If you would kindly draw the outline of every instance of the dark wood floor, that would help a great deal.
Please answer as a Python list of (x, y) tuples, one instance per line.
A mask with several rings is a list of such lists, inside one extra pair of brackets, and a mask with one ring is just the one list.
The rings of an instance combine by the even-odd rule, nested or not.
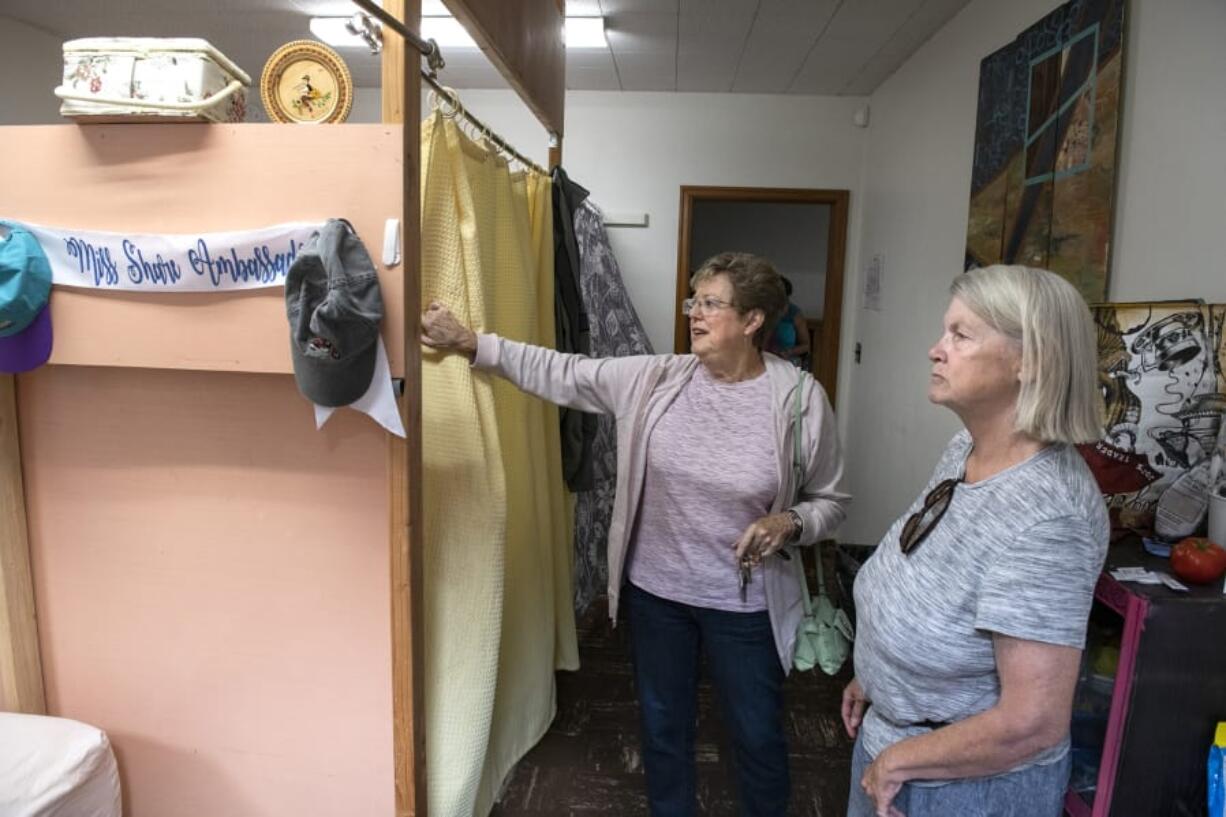
[[(558, 716), (544, 739), (520, 762), (492, 817), (612, 815), (628, 817), (647, 814), (644, 779), (639, 751), (637, 712), (625, 625), (611, 629), (602, 600), (593, 605), (580, 623), (579, 641), (582, 667), (577, 673), (558, 673)], [(839, 705), (842, 688), (850, 677), (850, 661), (835, 679), (820, 673), (792, 673), (787, 684), (787, 723), (792, 779), (791, 815), (798, 817), (841, 817), (845, 814), (849, 780), (851, 745), (840, 724)], [(698, 814), (708, 817), (734, 817), (737, 813), (731, 759), (724, 740), (712, 687), (705, 681), (700, 688), (697, 757)]]

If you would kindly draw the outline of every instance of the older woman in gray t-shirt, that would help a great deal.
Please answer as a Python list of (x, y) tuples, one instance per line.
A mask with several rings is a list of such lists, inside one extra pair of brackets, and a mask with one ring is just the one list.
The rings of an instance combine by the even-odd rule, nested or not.
[(997, 266), (965, 272), (955, 280), (940, 339), (931, 349), (930, 401), (954, 410), (966, 427), (951, 440), (924, 492), (890, 528), (857, 577), (854, 590), (858, 621), (854, 678), (843, 693), (842, 716), (849, 735), (856, 738), (848, 817), (940, 817), (987, 814), (1020, 817), (1058, 817), (1069, 777), (1069, 732), (1072, 702), (1094, 585), (1105, 557), (1109, 528), (1105, 501), (1073, 444), (1097, 439), (1101, 431), (1094, 329), (1087, 305), (1069, 283), (1049, 272), (1016, 266)]

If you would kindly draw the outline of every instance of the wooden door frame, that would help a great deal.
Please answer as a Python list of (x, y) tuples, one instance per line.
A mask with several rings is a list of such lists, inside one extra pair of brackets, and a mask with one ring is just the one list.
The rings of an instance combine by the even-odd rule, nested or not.
[(822, 328), (818, 355), (813, 356), (812, 373), (825, 389), (832, 405), (836, 396), (850, 194), (848, 190), (746, 187), (687, 186), (680, 189), (679, 237), (676, 288), (674, 350), (678, 354), (687, 352), (688, 323), (681, 313), (681, 303), (689, 294), (691, 231), (694, 203), (700, 201), (715, 201), (753, 203), (825, 204), (832, 206), (829, 228)]

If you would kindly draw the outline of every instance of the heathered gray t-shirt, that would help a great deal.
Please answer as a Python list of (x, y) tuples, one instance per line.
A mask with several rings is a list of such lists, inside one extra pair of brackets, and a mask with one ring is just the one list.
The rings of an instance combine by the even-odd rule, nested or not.
[[(1082, 648), (1093, 591), (1106, 554), (1110, 527), (1106, 507), (1096, 482), (1075, 447), (1051, 444), (1029, 459), (976, 484), (958, 484), (946, 514), (908, 557), (900, 551), (899, 534), (908, 516), (920, 508), (924, 497), (941, 479), (962, 476), (972, 441), (964, 430), (951, 440), (924, 492), (890, 528), (873, 555), (860, 569), (854, 587), (857, 627), (854, 657), (856, 675), (871, 703), (862, 728), (865, 748), (873, 758), (894, 742), (929, 730), (915, 723), (958, 721), (993, 707), (1001, 692), (993, 648), (993, 633), (1058, 645)], [(1016, 768), (1058, 760), (1068, 750), (1066, 742)]]
[(633, 537), (629, 579), (634, 585), (655, 595), (689, 605), (734, 612), (753, 612), (767, 609), (760, 570), (753, 570), (745, 601), (741, 599), (734, 545), (749, 524), (767, 514), (780, 488), (779, 460), (768, 375), (729, 384), (714, 380), (701, 364), (652, 431), (648, 442), (645, 481)]

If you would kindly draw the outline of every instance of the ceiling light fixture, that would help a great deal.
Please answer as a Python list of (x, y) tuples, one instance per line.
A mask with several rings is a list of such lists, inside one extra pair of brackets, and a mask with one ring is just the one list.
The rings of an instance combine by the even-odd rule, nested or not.
[[(354, 48), (369, 47), (374, 54), (381, 48), (381, 26), (367, 15), (359, 13), (349, 17), (315, 17), (310, 20), (310, 29), (313, 35), (327, 44), (340, 48)], [(478, 48), (476, 43), (456, 18), (449, 16), (422, 16), (420, 33), (423, 39), (436, 41), (441, 48)], [(608, 47), (603, 17), (565, 17), (565, 40), (567, 49), (596, 49)]]
[(420, 36), (426, 40), (435, 40), (441, 48), (478, 48), (476, 43), (456, 18), (449, 16), (422, 16), (421, 21)]
[(368, 48), (373, 55), (382, 51), (382, 26), (368, 15), (360, 12), (348, 17), (319, 17), (311, 18), (309, 26), (313, 35), (327, 44), (341, 48)]
[(570, 49), (578, 49), (607, 48), (608, 44), (605, 32), (604, 18), (599, 16), (587, 17), (579, 17), (565, 17), (565, 25), (566, 47)]

